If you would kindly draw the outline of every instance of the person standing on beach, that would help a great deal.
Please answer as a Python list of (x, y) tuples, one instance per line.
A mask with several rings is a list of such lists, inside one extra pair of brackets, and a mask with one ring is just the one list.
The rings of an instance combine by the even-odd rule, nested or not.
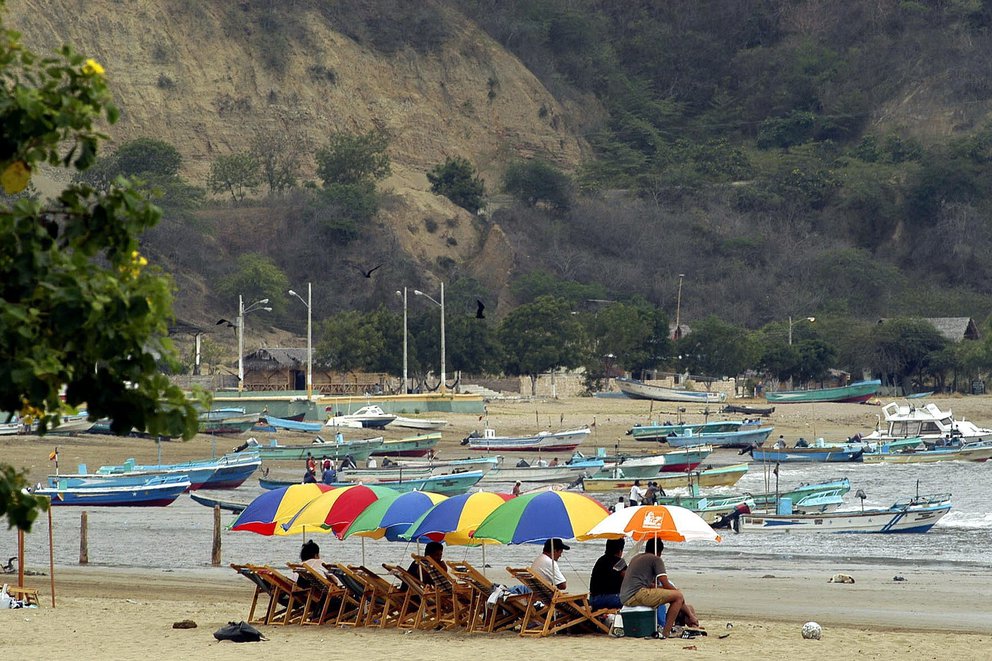
[(636, 479), (631, 487), (628, 498), (628, 504), (631, 506), (639, 506), (645, 494), (645, 490), (641, 488), (639, 480)]
[(516, 481), (513, 487), (511, 492), (513, 497), (516, 497), (520, 495), (522, 490), (520, 481)]
[(644, 552), (637, 555), (631, 560), (621, 585), (620, 598), (624, 606), (642, 606), (657, 608), (662, 605), (667, 605), (667, 614), (661, 635), (666, 638), (672, 636), (672, 629), (685, 602), (684, 596), (668, 579), (666, 567), (660, 556), (664, 546), (661, 540), (653, 538), (647, 541)]
[(535, 574), (540, 576), (563, 592), (567, 588), (566, 580), (560, 569), (558, 561), (563, 551), (571, 549), (560, 538), (552, 538), (545, 541), (542, 552), (530, 566), (530, 570)]

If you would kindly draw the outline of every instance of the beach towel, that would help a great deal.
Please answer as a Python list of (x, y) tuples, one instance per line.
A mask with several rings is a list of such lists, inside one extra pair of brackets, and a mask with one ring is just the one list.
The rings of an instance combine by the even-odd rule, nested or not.
[(218, 641), (229, 640), (235, 642), (256, 642), (267, 639), (257, 629), (243, 621), (237, 623), (231, 622), (217, 630), (213, 635)]

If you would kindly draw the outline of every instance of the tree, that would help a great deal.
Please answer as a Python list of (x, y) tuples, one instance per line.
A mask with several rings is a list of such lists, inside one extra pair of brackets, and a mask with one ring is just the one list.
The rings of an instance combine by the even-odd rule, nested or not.
[(370, 318), (355, 310), (349, 310), (330, 317), (322, 322), (318, 331), (320, 338), (316, 348), (316, 354), (320, 361), (334, 369), (342, 371), (371, 370), (388, 351), (395, 351), (395, 346), (388, 346), (385, 338), (374, 318)]
[[(68, 185), (57, 199), (44, 202), (28, 199), (0, 203), (0, 348), (0, 410), (15, 411), (39, 421), (41, 434), (58, 424), (62, 411), (85, 404), (91, 418), (110, 417), (116, 434), (137, 428), (156, 434), (191, 437), (197, 432), (197, 413), (191, 401), (158, 370), (158, 360), (175, 360), (175, 351), (167, 337), (172, 305), (170, 283), (138, 252), (140, 234), (159, 220), (159, 211), (126, 183), (100, 192), (81, 182)], [(119, 112), (113, 105), (102, 66), (64, 46), (56, 55), (42, 59), (20, 45), (18, 35), (0, 24), (0, 127), (0, 182), (8, 195), (15, 195), (28, 187), (32, 174), (42, 163), (81, 172), (92, 165), (103, 137), (93, 126), (101, 121), (116, 122)], [(28, 530), (45, 502), (22, 491), (25, 477), (10, 466), (0, 466), (0, 512), (14, 526)]]
[(551, 297), (540, 297), (533, 302), (516, 308), (500, 324), (499, 337), (505, 351), (507, 373), (526, 374), (531, 378), (532, 394), (536, 394), (536, 380), (538, 374), (552, 369), (577, 367), (582, 360), (585, 335), (582, 326), (572, 315), (571, 306), (564, 300)]
[(247, 253), (238, 257), (235, 270), (219, 281), (219, 293), (231, 301), (239, 295), (244, 298), (246, 307), (253, 301), (265, 298), (269, 299), (268, 305), (276, 316), (282, 315), (286, 307), (286, 293), (290, 287), (288, 278), (285, 274), (271, 258), (257, 253)]
[(173, 145), (157, 139), (145, 137), (132, 140), (122, 143), (112, 157), (117, 174), (127, 176), (140, 175), (178, 176), (181, 165), (182, 158), (179, 152)]
[(219, 156), (211, 163), (211, 169), (208, 179), (208, 186), (213, 193), (229, 193), (235, 203), (242, 202), (247, 194), (255, 191), (261, 183), (260, 164), (250, 152), (245, 151), (233, 154)]
[(356, 184), (380, 180), (390, 174), (390, 160), (386, 152), (389, 142), (388, 136), (384, 131), (372, 130), (363, 134), (355, 134), (344, 132), (333, 133), (327, 145), (317, 151), (316, 155), (318, 175), (326, 186), (333, 183), (340, 184)]
[(698, 374), (717, 376), (730, 376), (738, 374), (754, 364), (757, 352), (746, 330), (712, 316), (692, 325), (692, 332), (681, 338), (676, 344), (676, 351), (680, 356), (682, 367)]
[(477, 175), (476, 170), (468, 160), (460, 157), (452, 158), (448, 157), (443, 164), (439, 164), (426, 174), (431, 184), (431, 189), (434, 193), (445, 196), (455, 204), (473, 213), (477, 213), (483, 206), (484, 190), (484, 183)]
[(873, 367), (902, 386), (905, 392), (912, 392), (912, 376), (920, 377), (928, 365), (945, 346), (947, 341), (930, 322), (918, 319), (895, 318), (876, 325), (872, 335), (870, 347)]
[(270, 194), (277, 194), (295, 187), (300, 176), (303, 158), (308, 157), (310, 152), (305, 135), (300, 132), (289, 132), (285, 134), (265, 133), (260, 132), (255, 134), (249, 147), (249, 152), (260, 165), (261, 173)]
[(512, 195), (519, 201), (531, 207), (542, 205), (549, 207), (552, 211), (560, 213), (565, 212), (572, 206), (573, 185), (570, 178), (553, 165), (541, 160), (512, 163), (504, 175), (503, 185), (506, 192)]
[(671, 353), (672, 346), (668, 336), (668, 317), (663, 311), (641, 300), (628, 303), (619, 302), (608, 305), (591, 318), (589, 325), (591, 337), (595, 338), (595, 350), (590, 358), (593, 364), (599, 364), (604, 355), (612, 355), (616, 365), (633, 373), (655, 367), (668, 359)]

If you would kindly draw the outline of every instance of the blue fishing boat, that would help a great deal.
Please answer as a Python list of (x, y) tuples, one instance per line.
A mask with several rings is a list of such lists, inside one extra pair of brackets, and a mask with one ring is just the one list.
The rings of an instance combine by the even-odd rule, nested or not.
[(694, 433), (690, 429), (678, 434), (673, 433), (663, 438), (661, 442), (666, 442), (672, 447), (683, 447), (704, 444), (711, 445), (715, 447), (744, 448), (762, 444), (770, 435), (774, 431), (773, 427), (743, 426), (736, 431)]
[(682, 434), (689, 432), (696, 434), (707, 434), (733, 432), (757, 428), (761, 426), (761, 421), (757, 419), (746, 419), (744, 420), (730, 420), (689, 423), (655, 423), (643, 425), (636, 425), (626, 432), (637, 441), (662, 442), (669, 436)]
[[(422, 491), (436, 493), (449, 496), (459, 495), (465, 493), (482, 479), (483, 471), (471, 471), (458, 473), (420, 477), (415, 477), (411, 479), (392, 479), (370, 480), (359, 482), (335, 482), (330, 485), (336, 487), (353, 486), (357, 484), (365, 484), (369, 486), (385, 486), (402, 493), (413, 491)], [(299, 482), (260, 478), (259, 483), (262, 488), (270, 490), (295, 484)]]
[(275, 417), (267, 415), (260, 418), (270, 426), (277, 430), (282, 430), (298, 432), (317, 433), (323, 429), (325, 423), (319, 422), (313, 422), (299, 421)]
[(823, 446), (780, 448), (759, 446), (750, 448), (748, 451), (755, 461), (767, 463), (818, 462), (861, 462), (865, 450), (859, 443), (854, 445), (840, 446), (835, 447)]
[(171, 475), (148, 477), (143, 485), (115, 485), (111, 482), (109, 486), (55, 487), (36, 489), (33, 494), (49, 497), (53, 506), (99, 506), (118, 507), (143, 506), (168, 506), (190, 487), (190, 483), (186, 475)]
[(234, 489), (241, 485), (262, 464), (258, 452), (243, 452), (223, 455), (221, 458), (168, 464), (140, 465), (132, 457), (120, 465), (101, 466), (95, 473), (87, 473), (85, 465), (80, 465), (78, 474), (49, 475), (48, 480), (50, 486), (86, 488), (100, 486), (133, 486), (143, 484), (151, 477), (181, 475), (187, 478), (190, 490), (203, 489)]

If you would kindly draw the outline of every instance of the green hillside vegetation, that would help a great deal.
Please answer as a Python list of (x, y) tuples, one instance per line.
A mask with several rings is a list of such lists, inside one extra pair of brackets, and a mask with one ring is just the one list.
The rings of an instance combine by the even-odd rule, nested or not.
[[(652, 346), (619, 361), (626, 370), (661, 366), (720, 374), (761, 366), (784, 378), (819, 379), (827, 367), (870, 368), (896, 382), (912, 377), (940, 381), (987, 369), (977, 349), (949, 348), (912, 322), (875, 326), (879, 318), (967, 316), (983, 320), (992, 309), (987, 283), (992, 272), (992, 120), (992, 86), (984, 65), (992, 48), (992, 8), (976, 0), (882, 2), (682, 1), (613, 3), (590, 0), (453, 0), (422, 3), (318, 3), (325, 21), (363, 46), (385, 54), (430, 57), (450, 36), (448, 17), (460, 11), (521, 60), (570, 111), (562, 120), (582, 129), (592, 151), (578, 171), (562, 171), (550, 153), (507, 163), (500, 182), (477, 180), (472, 159), (447, 160), (425, 170), (436, 193), (473, 212), (494, 192), (507, 192), (513, 202), (488, 207), (484, 222), (502, 227), (515, 251), (515, 266), (502, 308), (471, 274), (470, 265), (442, 257), (430, 274), (396, 246), (376, 215), (393, 201), (377, 182), (388, 171), (388, 135), (374, 130), (329, 136), (322, 146), (260, 134), (245, 153), (216, 158), (209, 181), (184, 183), (174, 173), (130, 170), (164, 191), (165, 221), (148, 235), (149, 248), (173, 265), (182, 297), (205, 296), (207, 308), (230, 308), (235, 289), (276, 297), (280, 288), (313, 279), (326, 358), (396, 372), (395, 360), (346, 357), (341, 336), (370, 319), (399, 314), (396, 286), (433, 290), (438, 278), (447, 282), (453, 317), (471, 319), (475, 298), (488, 301), (491, 330), (475, 335), (482, 323), (463, 330), (476, 349), (448, 340), (460, 357), (449, 369), (534, 371), (511, 346), (520, 305), (578, 311), (579, 326), (558, 329), (568, 340), (544, 367), (586, 365), (592, 375), (603, 373), (603, 356), (622, 354), (603, 337), (610, 328), (586, 300), (620, 301), (648, 313)], [(250, 36), (276, 59), (275, 41), (306, 40), (290, 13), (270, 3), (250, 2), (229, 16), (232, 31), (240, 21), (267, 28)], [(680, 273), (685, 274), (681, 310), (697, 344), (669, 347), (666, 339)], [(817, 324), (795, 328), (800, 341), (790, 347), (783, 342), (785, 319), (816, 315)], [(300, 333), (300, 314), (277, 308), (267, 321)], [(436, 310), (414, 311), (417, 338), (430, 338)], [(911, 337), (927, 360), (898, 357), (891, 345)], [(417, 360), (434, 365), (430, 340), (418, 339)], [(715, 359), (709, 336), (736, 347)], [(387, 262), (376, 278), (363, 278), (359, 270)], [(483, 81), (492, 97), (501, 93), (498, 79)], [(194, 270), (205, 288), (185, 279)], [(270, 284), (251, 283), (267, 272)], [(238, 217), (236, 231), (223, 221)], [(203, 202), (206, 187), (216, 196)]]

